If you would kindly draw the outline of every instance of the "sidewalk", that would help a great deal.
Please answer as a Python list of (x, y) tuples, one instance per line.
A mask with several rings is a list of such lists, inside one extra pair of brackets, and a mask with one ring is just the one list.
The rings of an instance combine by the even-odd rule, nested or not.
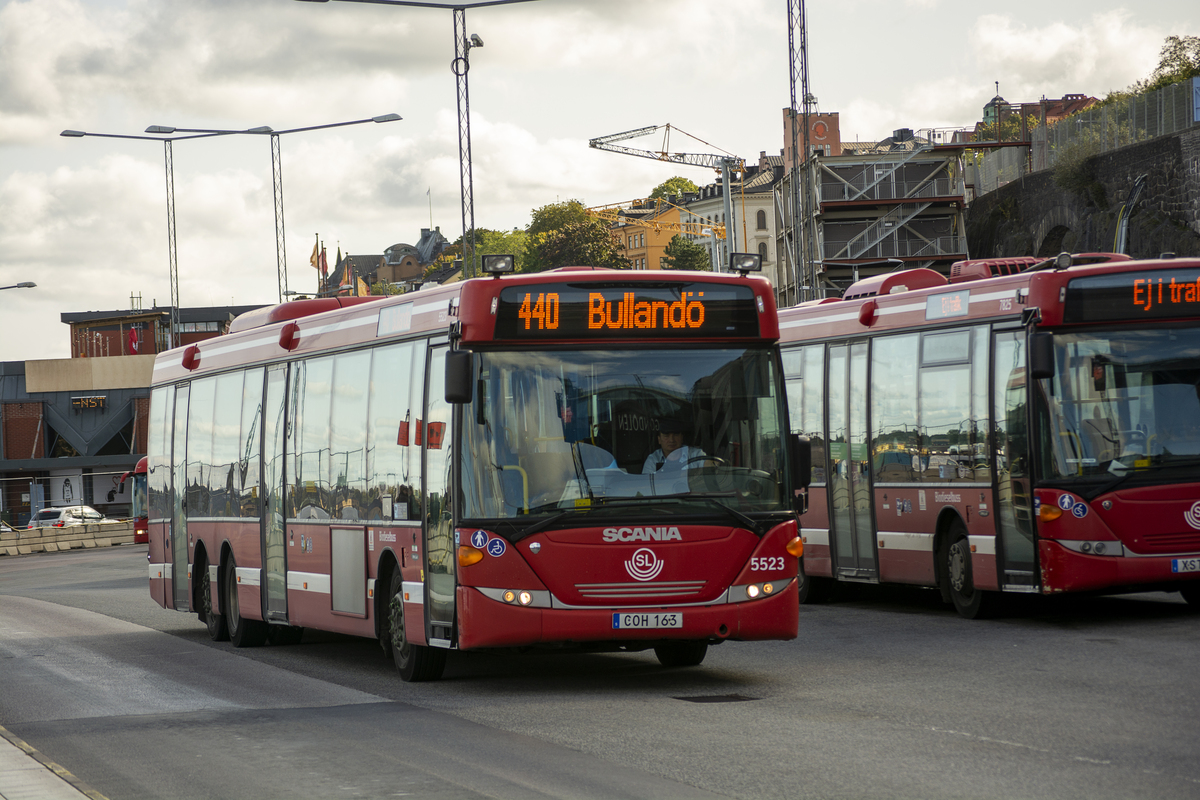
[(0, 800), (80, 800), (84, 798), (103, 800), (103, 796), (93, 791), (78, 788), (81, 783), (66, 770), (50, 761), (10, 732), (0, 726)]

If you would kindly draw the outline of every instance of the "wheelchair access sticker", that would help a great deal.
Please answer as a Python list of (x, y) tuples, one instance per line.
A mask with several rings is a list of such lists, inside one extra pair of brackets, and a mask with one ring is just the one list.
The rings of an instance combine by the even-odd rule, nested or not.
[(1074, 517), (1081, 519), (1087, 516), (1089, 512), (1089, 508), (1087, 504), (1071, 495), (1064, 492), (1058, 499), (1058, 505), (1062, 510), (1071, 512)]

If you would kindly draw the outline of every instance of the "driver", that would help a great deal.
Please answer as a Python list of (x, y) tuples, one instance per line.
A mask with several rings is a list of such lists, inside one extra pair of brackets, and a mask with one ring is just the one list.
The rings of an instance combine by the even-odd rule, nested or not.
[(684, 444), (684, 439), (686, 426), (682, 421), (672, 418), (659, 419), (658, 438), (659, 448), (650, 454), (645, 461), (642, 470), (643, 474), (674, 470), (686, 470), (695, 465), (703, 466), (706, 455), (702, 449)]

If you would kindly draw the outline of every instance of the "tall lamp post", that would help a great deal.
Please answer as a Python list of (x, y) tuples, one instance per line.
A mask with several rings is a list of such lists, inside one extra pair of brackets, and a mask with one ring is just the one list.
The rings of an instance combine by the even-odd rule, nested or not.
[(0, 286), (0, 290), (3, 290), (17, 288), (35, 288), (37, 283), (31, 282), (26, 281), (24, 282), (20, 282), (16, 284), (7, 286)]
[(163, 134), (185, 133), (204, 135), (236, 135), (240, 134), (269, 135), (271, 146), (277, 255), (278, 297), (281, 304), (288, 295), (288, 285), (286, 259), (281, 157), (279, 136), (286, 134), (363, 124), (369, 122), (382, 123), (402, 120), (398, 114), (391, 113), (370, 118), (276, 131), (267, 126), (244, 130), (225, 130), (178, 128), (169, 126), (151, 125), (146, 129), (146, 133)]
[[(469, 52), (472, 47), (483, 47), (483, 40), (476, 34), (466, 35), (465, 16), (466, 9), (513, 4), (532, 0), (476, 0), (472, 2), (447, 3), (443, 2), (422, 2), (418, 0), (338, 0), (342, 2), (352, 2), (385, 5), (448, 9), (453, 11), (455, 57), (451, 66), (456, 77), (458, 104), (460, 172), (460, 190), (462, 214), (464, 263), (470, 277), (475, 277), (475, 230), (473, 206), (473, 185), (470, 132), (468, 74), (469, 70)], [(470, 238), (470, 261), (465, 260), (469, 236)], [(329, 2), (329, 0), (299, 0), (303, 2)]]
[(177, 254), (173, 173), (173, 142), (180, 140), (206, 138), (220, 134), (215, 133), (165, 138), (157, 136), (109, 134), (71, 130), (63, 130), (59, 136), (71, 138), (89, 137), (154, 141), (164, 142), (164, 153), (166, 180), (170, 290), (170, 322), (168, 334), (168, 349), (175, 347), (179, 322), (178, 315), (179, 299)]

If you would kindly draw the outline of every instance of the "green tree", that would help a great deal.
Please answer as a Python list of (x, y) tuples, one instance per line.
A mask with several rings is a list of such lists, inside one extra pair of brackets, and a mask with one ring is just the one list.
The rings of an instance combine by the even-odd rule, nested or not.
[(664, 252), (666, 257), (663, 265), (663, 269), (678, 270), (711, 271), (711, 263), (708, 251), (703, 247), (698, 245), (681, 235), (675, 234), (667, 245)]
[(629, 261), (622, 255), (623, 246), (614, 236), (609, 224), (597, 219), (587, 218), (582, 221), (568, 223), (560, 227), (530, 235), (527, 241), (525, 272), (541, 271), (566, 266), (589, 266), (622, 269), (630, 269)]
[(650, 199), (664, 199), (670, 195), (680, 196), (685, 192), (698, 192), (699, 188), (695, 183), (688, 179), (679, 176), (675, 176), (665, 181), (655, 188), (649, 195)]
[(535, 236), (539, 234), (562, 228), (569, 224), (585, 222), (593, 219), (588, 214), (585, 207), (581, 201), (574, 199), (566, 201), (548, 204), (532, 211), (530, 224), (526, 227), (525, 232), (530, 236)]
[[(528, 236), (524, 230), (516, 229), (507, 232), (481, 228), (475, 228), (476, 265), (479, 266), (479, 256), (486, 255), (514, 255), (516, 260), (516, 271), (522, 271)], [(463, 239), (461, 236), (454, 244), (461, 251)]]
[(392, 283), (384, 281), (377, 281), (370, 286), (370, 295), (385, 296), (395, 295), (401, 293), (401, 289)]

